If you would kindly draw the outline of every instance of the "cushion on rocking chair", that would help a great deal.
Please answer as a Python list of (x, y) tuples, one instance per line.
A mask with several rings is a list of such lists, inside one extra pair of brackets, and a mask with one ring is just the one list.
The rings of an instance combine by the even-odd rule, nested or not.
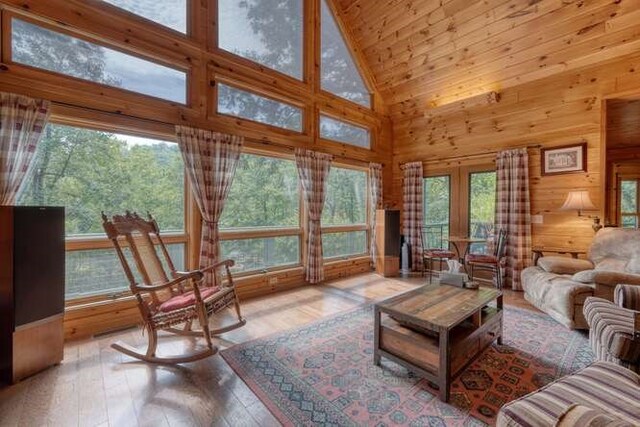
[[(190, 291), (179, 295), (174, 296), (161, 304), (159, 307), (159, 311), (164, 312), (169, 312), (180, 309), (188, 307), (194, 305), (196, 301), (196, 297), (194, 291)], [(209, 287), (207, 288), (200, 289), (200, 294), (202, 299), (204, 300), (208, 298), (217, 292), (220, 289), (216, 287)]]

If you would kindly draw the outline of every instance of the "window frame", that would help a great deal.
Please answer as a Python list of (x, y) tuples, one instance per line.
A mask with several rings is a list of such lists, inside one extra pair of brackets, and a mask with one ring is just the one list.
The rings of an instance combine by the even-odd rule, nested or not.
[[(300, 182), (298, 179), (297, 184), (298, 189), (299, 223), (298, 227), (246, 227), (231, 229), (221, 229), (219, 232), (220, 241), (243, 240), (277, 237), (298, 236), (299, 242), (298, 262), (295, 263), (245, 271), (234, 273), (234, 277), (241, 278), (285, 270), (293, 268), (302, 267), (304, 263), (304, 236), (305, 232), (304, 221), (305, 217), (304, 212), (304, 199)], [(283, 160), (292, 161), (295, 168), (295, 158), (291, 155), (264, 151), (244, 146), (241, 154), (247, 154)]]
[(314, 62), (313, 53), (313, 38), (311, 32), (313, 25), (310, 25), (311, 18), (314, 14), (315, 4), (316, 0), (309, 1), (303, 0), (302, 32), (303, 37), (302, 42), (303, 49), (302, 60), (302, 78), (298, 79), (294, 77), (221, 48), (219, 45), (219, 23), (218, 0), (208, 0), (208, 4), (210, 13), (209, 20), (214, 25), (209, 25), (206, 36), (208, 50), (232, 62), (251, 69), (256, 72), (287, 80), (298, 85), (310, 86), (313, 73), (312, 67)]
[[(60, 125), (104, 132), (124, 134), (154, 139), (177, 144), (176, 140), (172, 140), (167, 136), (163, 137), (158, 134), (142, 131), (132, 131), (127, 127), (118, 128), (118, 125), (103, 124), (99, 121), (89, 121), (79, 122), (75, 117), (56, 115), (54, 111), (47, 125)], [(194, 202), (191, 196), (190, 187), (185, 173), (183, 185), (184, 197), (184, 229), (180, 232), (172, 232), (162, 233), (161, 237), (165, 244), (184, 244), (184, 255), (185, 263), (188, 267), (191, 254), (190, 239), (192, 227), (191, 214)], [(113, 244), (105, 234), (89, 234), (83, 235), (65, 236), (65, 252), (84, 251), (98, 249), (113, 249)], [(120, 291), (66, 299), (65, 294), (65, 307), (68, 308), (91, 303), (120, 300), (122, 298), (134, 298), (128, 287)], [(123, 247), (128, 247), (127, 242), (122, 242)], [(153, 238), (155, 245), (158, 239)]]
[[(173, 61), (157, 56), (151, 56), (148, 51), (143, 52), (123, 46), (113, 41), (87, 35), (83, 32), (75, 31), (71, 27), (53, 23), (35, 18), (33, 16), (11, 11), (2, 11), (2, 62), (17, 67), (22, 67), (34, 73), (42, 73), (47, 81), (54, 81), (54, 79), (61, 79), (73, 82), (74, 87), (86, 84), (102, 90), (113, 90), (133, 99), (144, 102), (152, 101), (191, 109), (193, 102), (192, 88), (193, 70), (187, 63)], [(14, 61), (12, 49), (13, 37), (13, 19), (17, 19), (53, 32), (84, 41), (102, 47), (116, 51), (161, 66), (185, 73), (185, 103), (179, 102), (118, 87), (53, 71), (27, 64)]]
[[(303, 136), (308, 135), (308, 107), (304, 103), (278, 94), (272, 91), (271, 92), (263, 91), (253, 86), (246, 84), (220, 76), (213, 76), (212, 85), (211, 110), (214, 116), (221, 117), (237, 121), (241, 121), (256, 127), (266, 127), (269, 131), (281, 133), (287, 135)], [(220, 84), (274, 101), (285, 104), (300, 110), (302, 116), (301, 125), (301, 130), (298, 131), (246, 118), (219, 112), (218, 108), (219, 92), (219, 86)]]
[(331, 169), (338, 168), (354, 170), (365, 173), (365, 190), (366, 194), (365, 205), (365, 220), (364, 224), (335, 225), (327, 226), (321, 225), (321, 233), (324, 239), (325, 235), (340, 233), (361, 231), (365, 231), (366, 235), (365, 240), (365, 252), (357, 254), (341, 255), (333, 257), (324, 257), (325, 261), (330, 262), (370, 256), (371, 232), (369, 224), (370, 222), (370, 182), (367, 168), (343, 163), (337, 163), (334, 161), (331, 166)]

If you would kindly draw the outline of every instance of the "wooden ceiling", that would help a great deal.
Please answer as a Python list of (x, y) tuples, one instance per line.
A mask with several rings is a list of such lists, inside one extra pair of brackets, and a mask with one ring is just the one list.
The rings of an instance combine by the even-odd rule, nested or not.
[(634, 147), (640, 147), (640, 100), (619, 100), (616, 99), (607, 101), (607, 125), (606, 129), (607, 133), (607, 149), (612, 149)]
[(425, 108), (431, 108), (549, 76), (588, 65), (640, 50), (640, 0), (346, 0), (334, 0), (354, 39), (373, 72), (376, 85), (390, 110), (391, 118), (413, 117), (424, 114)]

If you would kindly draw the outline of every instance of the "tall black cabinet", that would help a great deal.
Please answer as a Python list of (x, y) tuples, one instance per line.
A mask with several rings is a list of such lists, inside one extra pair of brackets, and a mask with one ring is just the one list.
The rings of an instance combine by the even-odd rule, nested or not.
[(65, 274), (64, 207), (24, 207), (0, 206), (0, 382), (12, 383), (62, 361), (63, 353), (63, 325)]

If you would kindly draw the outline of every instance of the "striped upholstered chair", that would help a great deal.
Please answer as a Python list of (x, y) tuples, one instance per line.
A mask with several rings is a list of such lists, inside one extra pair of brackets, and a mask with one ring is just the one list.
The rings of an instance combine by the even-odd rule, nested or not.
[(640, 374), (640, 286), (622, 284), (615, 287), (613, 302), (593, 297), (587, 298), (584, 307), (584, 314), (590, 328), (589, 338), (591, 346), (598, 360), (614, 362)]
[(640, 425), (640, 376), (625, 368), (610, 362), (598, 361), (576, 373), (561, 378), (536, 391), (503, 406), (497, 417), (496, 426), (501, 427), (570, 427), (628, 427)]

